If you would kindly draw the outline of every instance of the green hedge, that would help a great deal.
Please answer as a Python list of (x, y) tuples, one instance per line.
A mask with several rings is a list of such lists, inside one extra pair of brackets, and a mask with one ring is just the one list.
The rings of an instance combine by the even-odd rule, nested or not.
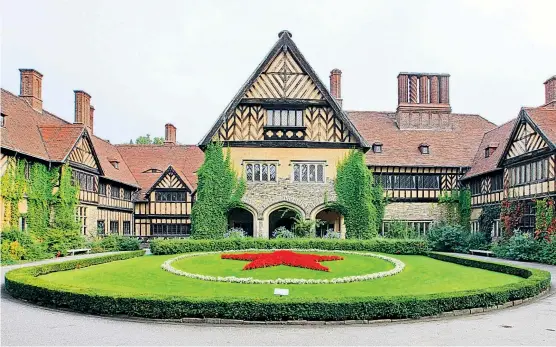
[(158, 255), (175, 254), (193, 252), (222, 251), (229, 250), (237, 250), (253, 248), (256, 249), (288, 249), (292, 248), (305, 249), (341, 250), (366, 251), (379, 252), (393, 254), (402, 254), (423, 255), (427, 253), (429, 249), (426, 241), (418, 239), (407, 239), (403, 240), (389, 239), (349, 240), (309, 238), (305, 239), (271, 239), (249, 238), (237, 238), (235, 239), (201, 240), (181, 239), (153, 240), (150, 245), (151, 252)]
[(383, 319), (413, 318), (434, 315), (447, 311), (480, 307), (491, 307), (510, 301), (532, 297), (549, 288), (550, 282), (550, 273), (545, 271), (519, 268), (507, 265), (489, 263), (433, 253), (429, 255), (437, 259), (516, 275), (526, 279), (517, 283), (487, 289), (440, 294), (392, 297), (346, 298), (331, 299), (324, 301), (319, 298), (289, 299), (278, 301), (273, 298), (243, 300), (234, 298), (220, 299), (210, 299), (179, 297), (164, 295), (123, 296), (119, 295), (111, 296), (91, 290), (64, 286), (42, 280), (36, 276), (52, 272), (74, 269), (78, 266), (86, 266), (142, 255), (141, 251), (115, 255), (19, 269), (9, 272), (6, 276), (6, 290), (15, 297), (43, 304), (69, 308), (78, 311), (98, 314), (123, 315), (167, 319), (189, 317), (201, 317), (255, 320), (293, 320), (297, 319), (314, 320)]

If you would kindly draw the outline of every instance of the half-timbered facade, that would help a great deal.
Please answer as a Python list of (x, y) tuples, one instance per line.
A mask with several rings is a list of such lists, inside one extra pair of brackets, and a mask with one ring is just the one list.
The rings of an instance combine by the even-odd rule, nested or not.
[[(333, 69), (330, 73), (330, 86), (325, 87), (292, 39), (291, 33), (282, 30), (277, 41), (198, 145), (181, 145), (176, 142), (176, 127), (166, 123), (164, 145), (114, 145), (94, 135), (94, 110), (89, 93), (75, 90), (75, 120), (71, 123), (44, 110), (42, 106), (42, 75), (34, 70), (22, 69), (20, 96), (2, 90), (0, 176), (18, 160), (43, 163), (55, 168), (67, 163), (72, 169), (74, 182), (79, 184), (79, 205), (75, 215), (81, 222), (83, 235), (106, 235), (114, 233), (142, 237), (183, 237), (189, 235), (197, 182), (196, 172), (204, 158), (203, 149), (211, 142), (218, 141), (229, 147), (233, 167), (246, 179), (247, 187), (242, 207), (229, 212), (229, 227), (242, 227), (251, 236), (272, 238), (272, 232), (280, 226), (291, 227), (293, 216), (326, 221), (319, 234), (328, 229), (344, 232), (343, 217), (325, 206), (335, 199), (334, 183), (337, 163), (353, 148), (365, 152), (368, 167), (383, 187), (388, 201), (382, 231), (387, 232), (391, 223), (403, 221), (423, 234), (442, 214), (439, 197), (466, 184), (472, 191), (472, 219), (475, 226), (483, 206), (500, 203), (505, 198), (529, 201), (535, 198), (555, 195), (556, 96), (556, 76), (546, 81), (546, 104), (537, 108), (524, 108), (516, 119), (498, 127), (479, 115), (454, 113), (450, 101), (449, 74), (401, 72), (398, 76), (398, 105), (393, 111), (351, 111), (342, 109), (341, 70)], [(27, 204), (25, 196), (16, 206), (22, 215), (19, 225), (24, 229)], [(4, 221), (8, 212), (0, 200)], [(531, 228), (531, 219), (525, 219), (524, 228)]]
[[(534, 200), (556, 196), (556, 176), (555, 172), (556, 156), (556, 75), (545, 82), (546, 90), (546, 104), (536, 108), (522, 108), (517, 118), (485, 134), (482, 142), (477, 151), (472, 168), (464, 178), (464, 184), (468, 185), (472, 193), (472, 230), (478, 230), (478, 220), (484, 207), (488, 205), (499, 205), (503, 200), (518, 201), (522, 203), (523, 216), (521, 219), (520, 230), (530, 232), (534, 230), (535, 222), (535, 207)], [(500, 236), (500, 226), (497, 222), (493, 231), (493, 236)]]

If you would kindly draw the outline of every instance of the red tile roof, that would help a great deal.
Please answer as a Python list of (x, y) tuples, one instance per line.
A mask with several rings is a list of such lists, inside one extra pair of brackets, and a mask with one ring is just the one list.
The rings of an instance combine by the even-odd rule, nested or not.
[[(70, 123), (45, 110), (41, 113), (36, 111), (24, 100), (8, 91), (1, 89), (1, 104), (2, 114), (6, 115), (5, 127), (0, 129), (0, 141), (1, 147), (26, 155), (46, 161), (59, 162), (64, 160), (76, 143), (80, 135), (85, 131), (83, 125)], [(91, 136), (94, 149), (99, 159), (105, 178), (137, 187), (137, 183), (115, 146), (95, 136)], [(119, 158), (120, 164), (118, 169), (108, 162), (107, 157)]]
[[(196, 190), (197, 186), (197, 177), (195, 173), (202, 163), (204, 159), (204, 153), (195, 145), (117, 145), (118, 150), (126, 162), (138, 183), (144, 193), (149, 190), (165, 171), (170, 166), (189, 184), (192, 190)], [(151, 169), (156, 169), (163, 172), (154, 173), (145, 172)]]
[[(427, 130), (417, 129), (400, 130), (396, 122), (396, 113), (392, 112), (357, 111), (348, 111), (349, 118), (370, 145), (376, 142), (382, 143), (382, 153), (374, 153), (372, 149), (367, 152), (366, 159), (368, 165), (379, 166), (414, 166), (437, 167), (470, 167), (484, 133), (494, 128), (494, 124), (477, 115), (455, 114), (450, 114), (452, 123), (451, 130)], [(429, 144), (430, 154), (421, 154), (418, 146), (423, 143)]]
[[(471, 168), (464, 177), (465, 179), (488, 173), (497, 170), (497, 166), (506, 147), (515, 124), (516, 118), (484, 134), (482, 141), (478, 148)], [(491, 155), (485, 158), (485, 151), (486, 147), (497, 144), (497, 147)]]
[(529, 116), (542, 132), (549, 140), (554, 145), (556, 145), (556, 109), (552, 108), (542, 107), (538, 107), (536, 108), (526, 108), (524, 109)]
[(39, 131), (41, 135), (48, 154), (51, 161), (60, 162), (64, 161), (83, 133), (84, 129), (84, 126), (80, 124), (68, 124), (66, 125), (45, 125), (39, 126)]

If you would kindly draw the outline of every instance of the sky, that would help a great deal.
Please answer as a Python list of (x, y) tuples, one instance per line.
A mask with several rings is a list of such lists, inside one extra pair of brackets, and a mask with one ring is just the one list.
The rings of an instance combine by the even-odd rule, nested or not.
[(479, 114), (499, 125), (517, 116), (521, 106), (538, 106), (544, 103), (544, 81), (556, 74), (556, 45), (554, 19), (556, 1), (469, 0), (465, 1), (287, 1), (169, 1), (115, 0), (111, 1), (29, 0), (1, 0), (0, 81), (2, 88), (19, 94), (19, 68), (34, 68), (43, 74), (43, 108), (69, 121), (74, 119), (74, 90), (80, 89), (90, 93), (95, 110), (95, 134), (114, 143), (125, 143), (141, 135), (164, 136), (164, 125), (169, 122), (177, 126), (177, 141), (184, 144), (197, 144), (209, 130), (229, 102), (275, 43), (281, 30), (287, 29), (293, 34), (292, 38), (325, 85), (329, 85), (329, 73), (334, 67), (342, 70), (342, 93), (344, 110), (395, 111), (397, 104), (397, 76), (400, 71), (450, 73), (450, 99), (453, 112)]

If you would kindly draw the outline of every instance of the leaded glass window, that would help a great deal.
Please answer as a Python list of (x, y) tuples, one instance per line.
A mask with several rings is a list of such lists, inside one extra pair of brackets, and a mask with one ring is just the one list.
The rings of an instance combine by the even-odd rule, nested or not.
[(294, 163), (293, 166), (293, 182), (306, 182), (323, 183), (325, 180), (324, 167), (325, 163)]
[(262, 182), (271, 181), (276, 181), (276, 170), (277, 168), (275, 163), (261, 162), (253, 162), (245, 164), (246, 180), (250, 182), (257, 182), (264, 181)]
[(266, 164), (262, 164), (262, 175), (261, 180), (263, 181), (267, 181), (268, 179), (268, 165)]
[(303, 126), (303, 110), (278, 110), (267, 110), (267, 120), (266, 125), (269, 126), (296, 127)]
[(254, 181), (260, 181), (260, 164), (255, 164), (254, 167)]

